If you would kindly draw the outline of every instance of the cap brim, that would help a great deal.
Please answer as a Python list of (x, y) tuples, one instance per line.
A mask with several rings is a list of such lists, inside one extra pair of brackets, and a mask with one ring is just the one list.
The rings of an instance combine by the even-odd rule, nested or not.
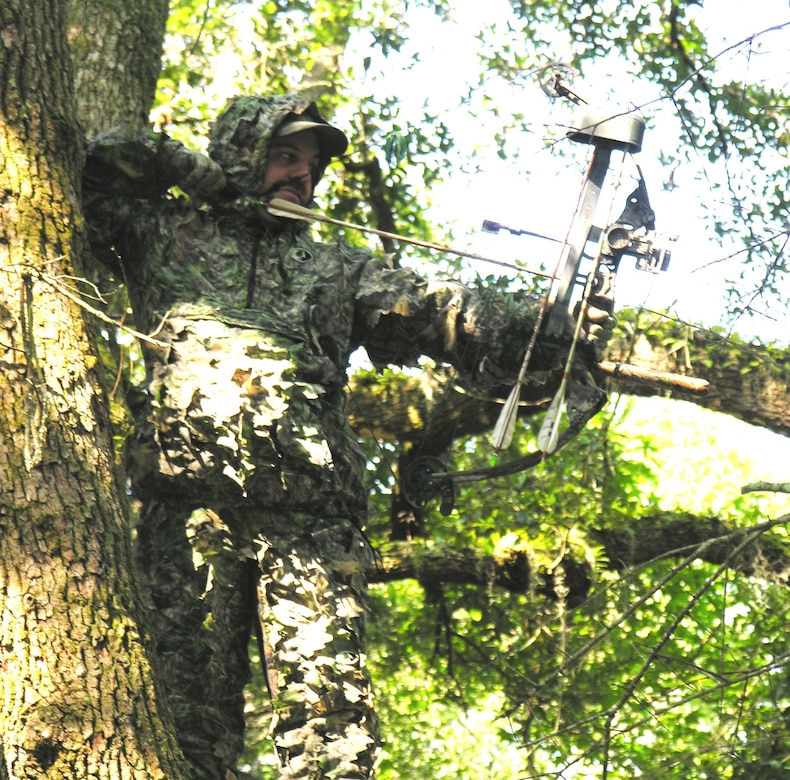
[(343, 155), (348, 147), (348, 140), (343, 132), (329, 124), (307, 120), (297, 120), (284, 124), (276, 133), (276, 137), (285, 137), (308, 130), (315, 130), (318, 134), (322, 149), (328, 157), (337, 157)]

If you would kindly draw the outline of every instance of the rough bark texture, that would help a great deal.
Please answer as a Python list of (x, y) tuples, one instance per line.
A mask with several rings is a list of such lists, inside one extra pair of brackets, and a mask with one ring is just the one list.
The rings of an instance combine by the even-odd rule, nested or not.
[(77, 113), (82, 130), (91, 139), (101, 130), (122, 123), (128, 123), (134, 126), (146, 122), (153, 100), (160, 68), (161, 54), (169, 3), (165, 0), (135, 0), (131, 2), (118, 2), (114, 0), (82, 0), (69, 4), (68, 37), (74, 70)]
[(80, 273), (80, 219), (75, 199), (78, 188), (81, 144), (74, 113), (73, 92), (65, 32), (66, 3), (11, 0), (0, 5), (0, 192), (5, 193), (0, 214), (0, 360), (0, 595), (0, 731), (3, 743), (3, 766), (12, 778), (182, 778), (173, 732), (158, 714), (157, 695), (137, 610), (139, 596), (134, 585), (129, 526), (125, 523), (114, 474), (112, 451), (100, 394), (90, 372), (91, 350), (79, 309), (56, 288)]

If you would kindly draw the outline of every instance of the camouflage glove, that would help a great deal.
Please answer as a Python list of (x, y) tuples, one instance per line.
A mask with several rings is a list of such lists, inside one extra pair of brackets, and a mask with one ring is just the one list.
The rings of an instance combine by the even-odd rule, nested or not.
[(200, 202), (220, 192), (225, 187), (225, 176), (220, 166), (204, 154), (193, 151), (164, 134), (155, 133), (148, 127), (132, 128), (119, 126), (103, 132), (87, 146), (84, 184), (87, 189), (105, 194), (118, 194), (149, 198), (161, 197), (171, 187), (177, 185), (191, 198)]
[[(614, 293), (612, 276), (603, 268), (599, 274), (595, 290), (590, 297), (582, 326), (582, 331), (587, 342), (593, 345), (596, 355), (599, 360), (603, 357), (610, 339), (617, 324), (617, 319), (613, 314), (614, 302), (613, 297)], [(574, 312), (574, 318), (578, 317), (581, 302), (576, 305)]]
[(171, 179), (178, 186), (194, 201), (199, 204), (219, 193), (226, 185), (225, 175), (219, 165), (206, 155), (189, 149), (179, 142), (167, 139), (160, 148), (159, 153), (160, 163), (167, 179)]
[(158, 148), (161, 140), (148, 128), (131, 128), (122, 124), (100, 133), (86, 148), (86, 158), (82, 184), (86, 190), (104, 195), (124, 195), (147, 198), (160, 196), (171, 185), (162, 181), (158, 168)]
[(588, 307), (582, 327), (587, 341), (592, 344), (599, 360), (603, 357), (614, 330), (617, 325), (617, 319), (606, 310), (593, 305), (592, 300)]

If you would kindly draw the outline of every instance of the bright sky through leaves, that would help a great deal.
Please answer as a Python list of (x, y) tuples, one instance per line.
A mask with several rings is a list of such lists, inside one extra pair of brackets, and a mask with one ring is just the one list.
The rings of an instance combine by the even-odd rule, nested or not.
[[(506, 23), (513, 13), (505, 0), (482, 3), (457, 3), (449, 21), (443, 21), (426, 9), (414, 7), (408, 12), (408, 40), (399, 54), (390, 54), (381, 73), (372, 70), (361, 80), (357, 93), (392, 94), (399, 98), (398, 116), (392, 121), (402, 129), (420, 121), (426, 107), (452, 129), (460, 162), (443, 187), (432, 189), (429, 217), (435, 224), (451, 224), (457, 243), (473, 252), (505, 260), (542, 261), (550, 269), (556, 260), (556, 244), (504, 233), (492, 236), (479, 230), (484, 219), (563, 238), (571, 218), (590, 147), (577, 145), (571, 158), (553, 155), (552, 144), (566, 144), (562, 127), (572, 117), (573, 108), (567, 101), (553, 100), (543, 93), (534, 74), (520, 71), (509, 83), (496, 74), (479, 75), (480, 38), (517, 50), (519, 43)], [(682, 319), (709, 326), (720, 322), (727, 278), (732, 278), (740, 256), (725, 260), (742, 246), (716, 242), (710, 226), (711, 214), (732, 211), (733, 203), (720, 195), (722, 170), (701, 157), (684, 167), (663, 168), (659, 159), (663, 146), (676, 144), (681, 129), (671, 102), (662, 98), (654, 85), (629, 73), (623, 61), (609, 55), (580, 74), (573, 87), (593, 105), (619, 106), (640, 105), (647, 122), (642, 153), (624, 163), (622, 185), (610, 194), (608, 206), (616, 218), (636, 183), (634, 163), (642, 167), (660, 235), (678, 237), (670, 246), (673, 257), (669, 273), (656, 275), (635, 271), (633, 259), (624, 259), (617, 283), (617, 307), (671, 308)], [(723, 52), (716, 62), (717, 77), (760, 82), (782, 88), (789, 81), (786, 53), (790, 48), (790, 27), (763, 32), (790, 22), (790, 11), (785, 0), (762, 0), (750, 7), (748, 16), (722, 13), (717, 2), (696, 10), (698, 24), (710, 36), (712, 52)], [(789, 322), (781, 307), (772, 309), (767, 316), (737, 323), (742, 336), (784, 341)], [(499, 106), (524, 113), (532, 133), (506, 134), (507, 160), (498, 157), (495, 139), (503, 127), (495, 109)], [(573, 63), (574, 54), (557, 39), (555, 53), (557, 60)], [(370, 44), (363, 32), (356, 41), (357, 56), (364, 57)], [(492, 267), (478, 264), (479, 273), (492, 273)], [(754, 35), (754, 42), (726, 50)], [(617, 173), (607, 174), (611, 185)]]

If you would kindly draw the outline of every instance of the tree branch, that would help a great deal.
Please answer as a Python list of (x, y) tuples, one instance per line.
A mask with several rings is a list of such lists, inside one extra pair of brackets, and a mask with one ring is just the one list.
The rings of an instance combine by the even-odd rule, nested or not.
[[(709, 382), (706, 393), (697, 393), (658, 383), (643, 383), (624, 376), (608, 376), (602, 371), (596, 378), (602, 386), (614, 392), (645, 397), (669, 397), (688, 401), (786, 436), (790, 435), (790, 355), (787, 350), (743, 342), (681, 323), (663, 320), (660, 314), (617, 313), (622, 325), (608, 347), (608, 361), (634, 364), (658, 371), (696, 376)], [(418, 377), (393, 374), (385, 384), (378, 376), (362, 375), (352, 378), (349, 386), (354, 396), (351, 418), (352, 424), (363, 436), (372, 433), (381, 440), (420, 443), (420, 448), (433, 454), (447, 450), (454, 439), (483, 433), (491, 429), (498, 416), (503, 401), (482, 399), (457, 391), (450, 372), (439, 368)], [(543, 405), (524, 405), (520, 414), (526, 417), (542, 411)], [(507, 396), (508, 388), (502, 388), (501, 398)]]
[[(748, 343), (676, 322), (661, 321), (661, 316), (650, 313), (646, 315), (617, 315), (626, 326), (621, 334), (610, 343), (607, 358), (612, 361), (635, 363), (655, 370), (691, 374), (709, 381), (709, 388), (705, 394), (693, 394), (656, 385), (645, 385), (622, 378), (609, 383), (611, 388), (625, 394), (672, 397), (690, 401), (706, 408), (726, 414), (785, 436), (790, 435), (790, 356), (785, 349)], [(645, 323), (648, 316), (654, 321)]]
[[(784, 586), (790, 585), (790, 546), (782, 538), (764, 535), (774, 526), (790, 523), (790, 514), (757, 527), (731, 528), (716, 517), (699, 517), (689, 514), (676, 513), (653, 515), (639, 519), (624, 529), (599, 529), (591, 533), (592, 540), (603, 547), (609, 570), (622, 571), (659, 560), (686, 557), (699, 547), (699, 559), (714, 565), (727, 564), (731, 571)], [(503, 549), (495, 556), (480, 555), (473, 550), (448, 547), (428, 547), (412, 542), (382, 544), (377, 550), (379, 558), (367, 573), (370, 582), (382, 583), (412, 578), (431, 588), (444, 584), (483, 586), (495, 586), (516, 594), (534, 593), (556, 599), (553, 584), (555, 571), (536, 570), (524, 546)], [(592, 573), (586, 560), (565, 556), (559, 564), (564, 570), (569, 604), (581, 603), (587, 596), (592, 583)], [(744, 540), (744, 535), (762, 531), (756, 540), (730, 558)]]

